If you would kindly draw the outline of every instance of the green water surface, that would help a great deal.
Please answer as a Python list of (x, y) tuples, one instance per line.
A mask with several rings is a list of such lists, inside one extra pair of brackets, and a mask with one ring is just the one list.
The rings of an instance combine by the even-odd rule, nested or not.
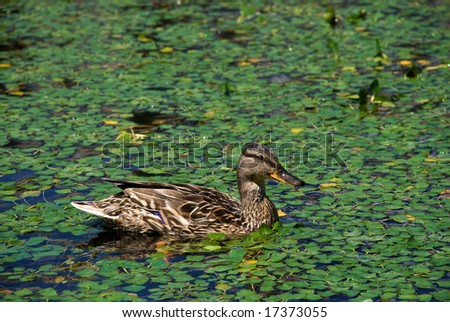
[[(11, 301), (450, 301), (449, 211), (450, 199), (449, 28), (448, 1), (287, 1), (270, 3), (266, 1), (233, 2), (181, 1), (38, 1), (1, 1), (0, 72), (0, 212), (0, 300)], [(264, 229), (243, 239), (227, 241), (218, 236), (191, 243), (168, 243), (153, 236), (129, 234), (109, 229), (99, 220), (70, 206), (70, 201), (100, 199), (118, 191), (100, 178), (195, 183), (237, 195), (235, 167), (241, 144), (255, 140), (276, 149), (284, 166), (311, 185), (299, 190), (269, 181), (266, 191), (276, 206), (287, 214), (275, 230)]]

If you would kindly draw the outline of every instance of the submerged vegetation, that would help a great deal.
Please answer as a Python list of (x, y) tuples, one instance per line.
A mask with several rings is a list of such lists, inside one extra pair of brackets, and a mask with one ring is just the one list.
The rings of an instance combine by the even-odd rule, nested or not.
[[(7, 1), (1, 3), (0, 96), (2, 134), (0, 138), (0, 241), (0, 299), (4, 301), (298, 301), (450, 301), (449, 213), (450, 185), (448, 77), (448, 4), (444, 1), (356, 2), (307, 1), (303, 4), (294, 1), (276, 5), (252, 1), (243, 6), (227, 2), (145, 2), (131, 1)], [(70, 206), (72, 200), (98, 199), (116, 192), (100, 178), (195, 183), (236, 195), (235, 169), (240, 144), (255, 140), (275, 148), (284, 166), (313, 186), (295, 191), (274, 183), (266, 190), (280, 211), (281, 223), (272, 231), (266, 227), (242, 239), (226, 240), (221, 234), (191, 243), (171, 243), (157, 237), (113, 231), (96, 219)]]

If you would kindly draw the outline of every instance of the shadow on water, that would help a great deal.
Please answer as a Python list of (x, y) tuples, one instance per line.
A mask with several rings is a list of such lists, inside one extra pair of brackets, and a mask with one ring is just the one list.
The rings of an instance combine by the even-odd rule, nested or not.
[(129, 118), (129, 120), (139, 125), (154, 125), (154, 126), (162, 124), (175, 124), (182, 123), (185, 118), (174, 114), (167, 114), (141, 109), (139, 110), (133, 110), (132, 112), (133, 116)]
[(92, 238), (87, 243), (79, 245), (82, 247), (93, 248), (99, 251), (105, 251), (111, 255), (126, 258), (145, 258), (150, 254), (156, 252), (156, 248), (164, 242), (160, 235), (131, 233), (115, 229), (105, 229)]
[(88, 240), (75, 246), (89, 252), (98, 258), (106, 258), (129, 259), (137, 260), (146, 259), (153, 254), (160, 252), (165, 254), (166, 261), (171, 262), (177, 258), (184, 260), (189, 252), (195, 251), (196, 252), (201, 251), (203, 245), (200, 240), (186, 239), (172, 239), (158, 234), (140, 233), (121, 230), (102, 222), (100, 226), (102, 230)]

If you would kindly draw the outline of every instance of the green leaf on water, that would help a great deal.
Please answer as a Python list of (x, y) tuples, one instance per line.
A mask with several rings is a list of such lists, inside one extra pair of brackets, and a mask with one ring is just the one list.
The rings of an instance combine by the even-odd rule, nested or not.
[(260, 295), (253, 291), (245, 289), (243, 289), (239, 291), (236, 293), (237, 297), (241, 299), (241, 301), (247, 301), (252, 302), (259, 301), (262, 297), (262, 295)]
[(274, 282), (271, 280), (265, 280), (261, 283), (260, 287), (260, 291), (263, 292), (271, 292), (274, 288)]
[(40, 196), (42, 192), (39, 190), (30, 190), (28, 191), (24, 191), (20, 196), (20, 198), (35, 197), (36, 197)]
[(224, 283), (219, 283), (216, 285), (216, 289), (226, 292), (228, 290), (232, 288), (233, 287), (229, 285)]
[(226, 239), (226, 235), (223, 233), (211, 233), (207, 235), (210, 240), (221, 241), (222, 241)]
[(29, 247), (38, 245), (46, 241), (47, 239), (46, 237), (40, 236), (34, 236), (32, 237), (26, 241), (24, 245)]
[(244, 256), (247, 252), (246, 249), (242, 248), (238, 248), (230, 250), (229, 255), (229, 257), (230, 261), (235, 262), (240, 262), (242, 261)]
[(145, 289), (145, 286), (141, 285), (130, 285), (126, 286), (122, 289), (128, 292), (137, 293)]
[(58, 293), (52, 288), (44, 288), (39, 291), (39, 293), (44, 299), (48, 300), (56, 298), (58, 295)]
[(276, 253), (272, 254), (269, 260), (269, 262), (278, 262), (282, 260), (282, 259), (286, 257), (286, 255), (282, 253)]
[(450, 289), (450, 280), (446, 280), (442, 281), (438, 281), (437, 283), (440, 287), (445, 288), (446, 288)]
[(210, 251), (216, 251), (222, 249), (222, 246), (218, 245), (207, 245), (203, 247), (205, 250)]
[(427, 265), (422, 264), (418, 264), (413, 266), (413, 271), (418, 274), (425, 274), (430, 272), (430, 267)]
[(273, 233), (272, 229), (268, 226), (264, 224), (263, 224), (258, 231), (258, 234), (261, 235), (269, 235)]
[(206, 257), (202, 255), (189, 255), (186, 257), (186, 261), (191, 262), (197, 262), (201, 261)]
[(89, 277), (94, 276), (97, 272), (91, 269), (84, 269), (82, 270), (77, 272), (74, 274), (80, 277)]
[(54, 191), (56, 192), (54, 193), (61, 194), (68, 194), (72, 193), (72, 190), (70, 189), (59, 189)]
[(0, 195), (7, 196), (12, 196), (16, 194), (16, 190), (12, 188), (11, 189), (5, 190), (0, 190)]

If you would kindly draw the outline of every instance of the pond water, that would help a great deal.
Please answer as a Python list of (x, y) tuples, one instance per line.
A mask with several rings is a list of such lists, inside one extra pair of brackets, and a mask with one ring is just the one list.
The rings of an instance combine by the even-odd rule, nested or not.
[[(1, 125), (0, 148), (0, 300), (5, 301), (420, 301), (450, 301), (449, 211), (450, 185), (448, 77), (449, 73), (448, 1), (333, 1), (285, 2), (277, 5), (253, 0), (244, 4), (202, 1), (127, 1), (5, 1), (1, 3), (0, 86)], [(258, 141), (276, 150), (285, 168), (312, 185), (296, 190), (270, 181), (266, 189), (270, 198), (286, 215), (281, 217), (282, 225), (273, 230), (263, 230), (241, 239), (228, 241), (216, 236), (200, 241), (175, 243), (151, 236), (120, 232), (104, 225), (101, 221), (70, 206), (71, 201), (104, 198), (118, 191), (100, 178), (194, 183), (237, 195), (235, 167), (242, 143)]]

